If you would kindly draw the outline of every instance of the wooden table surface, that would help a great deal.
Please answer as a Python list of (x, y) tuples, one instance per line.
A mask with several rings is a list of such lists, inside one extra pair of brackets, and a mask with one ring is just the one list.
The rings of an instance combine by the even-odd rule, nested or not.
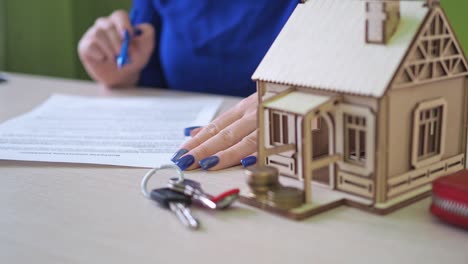
[[(239, 204), (230, 210), (214, 212), (194, 207), (193, 213), (203, 224), (199, 231), (190, 231), (182, 226), (172, 214), (159, 208), (152, 202), (143, 198), (139, 191), (140, 180), (147, 169), (108, 166), (9, 161), (0, 161), (0, 263), (219, 263), (439, 263), (468, 263), (468, 232), (442, 223), (428, 213), (429, 198), (384, 217), (373, 215), (351, 208), (341, 207), (301, 222), (291, 221)], [(10, 80), (7, 84), (0, 84), (0, 122), (30, 110), (53, 93), (105, 96), (162, 96), (174, 93), (160, 90), (140, 89), (109, 91), (93, 83), (13, 74), (9, 74)], [(187, 177), (201, 181), (207, 191), (215, 193), (231, 187), (245, 188), (245, 177), (240, 166), (225, 171), (209, 173), (201, 171), (189, 172)], [(150, 184), (162, 185), (170, 175), (166, 172), (158, 175)], [(239, 99), (226, 97), (225, 108), (234, 104)], [(184, 96), (188, 93), (175, 93)]]

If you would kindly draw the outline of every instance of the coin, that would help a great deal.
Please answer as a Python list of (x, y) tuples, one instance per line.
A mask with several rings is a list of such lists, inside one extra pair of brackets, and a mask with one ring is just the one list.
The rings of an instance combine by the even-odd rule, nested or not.
[(246, 170), (246, 175), (250, 176), (248, 179), (248, 184), (250, 188), (255, 199), (262, 202), (267, 202), (267, 193), (268, 191), (276, 189), (280, 187), (279, 180), (278, 181), (279, 174), (278, 170), (274, 167), (262, 166), (252, 166)]
[(270, 166), (252, 166), (246, 170), (246, 175), (249, 176), (248, 183), (256, 186), (267, 185), (276, 185), (278, 182), (278, 178), (279, 174), (278, 169), (275, 168)]
[(269, 190), (267, 193), (267, 200), (269, 205), (275, 207), (283, 209), (291, 209), (296, 208), (302, 205), (305, 201), (304, 192), (298, 188), (281, 186), (283, 187), (278, 188), (274, 190)]

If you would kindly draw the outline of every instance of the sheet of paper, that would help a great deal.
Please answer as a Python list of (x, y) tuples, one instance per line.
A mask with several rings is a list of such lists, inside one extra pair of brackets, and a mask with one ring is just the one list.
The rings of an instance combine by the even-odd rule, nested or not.
[(222, 103), (221, 99), (209, 97), (131, 98), (105, 98), (57, 95), (53, 95), (47, 101), (30, 112), (6, 122), (0, 125), (0, 159), (34, 161), (101, 164), (143, 167), (152, 167), (171, 162), (170, 158), (173, 154), (184, 141), (183, 131), (184, 127), (205, 125), (211, 121)]

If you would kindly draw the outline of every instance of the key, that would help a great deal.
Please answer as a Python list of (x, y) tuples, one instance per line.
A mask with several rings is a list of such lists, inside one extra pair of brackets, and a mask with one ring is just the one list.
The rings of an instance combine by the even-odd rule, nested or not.
[(216, 203), (217, 207), (217, 209), (225, 209), (229, 207), (238, 199), (240, 191), (239, 189), (231, 189), (215, 197), (212, 197), (211, 200)]
[(192, 180), (185, 179), (180, 183), (178, 178), (171, 178), (168, 184), (169, 188), (177, 192), (183, 193), (200, 202), (205, 206), (211, 209), (216, 209), (217, 207), (216, 203), (212, 201), (210, 196), (205, 193), (202, 189), (200, 183)]
[(238, 199), (239, 193), (239, 189), (235, 189), (229, 190), (215, 197), (213, 197), (205, 193), (201, 187), (200, 183), (192, 180), (184, 179), (181, 183), (178, 178), (171, 178), (169, 182), (168, 187), (176, 191), (183, 193), (191, 197), (196, 200), (200, 201), (203, 205), (211, 209), (224, 209), (228, 207)]
[(183, 193), (177, 192), (169, 188), (160, 188), (152, 190), (150, 194), (150, 198), (155, 201), (160, 205), (165, 208), (170, 210), (175, 213), (179, 220), (186, 226), (192, 229), (197, 229), (199, 226), (199, 221), (192, 216), (191, 211), (188, 206), (191, 204), (191, 198)]

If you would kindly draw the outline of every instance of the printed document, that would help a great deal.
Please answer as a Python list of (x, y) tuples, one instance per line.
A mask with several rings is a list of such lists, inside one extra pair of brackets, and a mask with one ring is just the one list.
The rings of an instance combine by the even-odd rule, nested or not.
[(47, 101), (30, 112), (6, 122), (0, 125), (0, 159), (11, 160), (99, 164), (142, 167), (153, 167), (169, 163), (170, 158), (185, 140), (183, 133), (185, 127), (206, 125), (212, 120), (222, 103), (222, 99), (211, 97), (177, 97), (133, 98), (112, 98), (53, 95)]

